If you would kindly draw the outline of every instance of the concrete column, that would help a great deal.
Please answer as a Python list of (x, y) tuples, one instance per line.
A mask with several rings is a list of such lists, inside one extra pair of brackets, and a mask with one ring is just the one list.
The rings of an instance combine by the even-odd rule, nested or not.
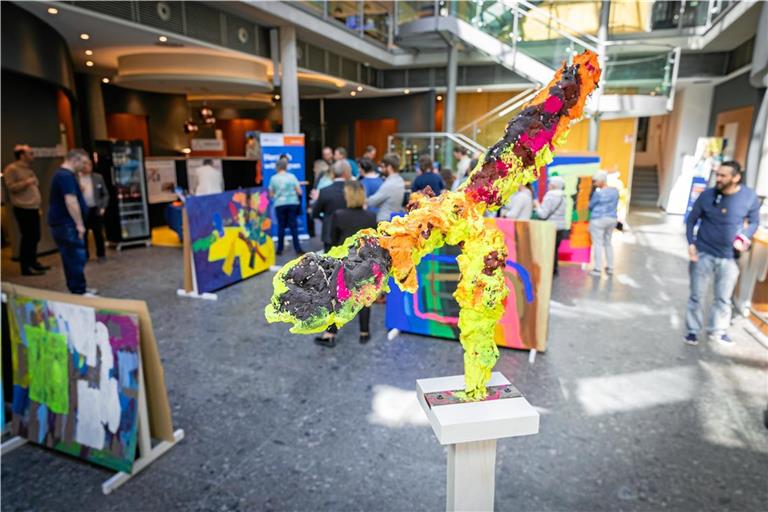
[(445, 98), (444, 126), (443, 131), (451, 133), (455, 132), (456, 98), (456, 94), (458, 67), (458, 49), (454, 44), (450, 44), (448, 51), (447, 82), (447, 89)]
[(86, 92), (87, 98), (86, 103), (87, 107), (88, 125), (90, 129), (91, 141), (100, 140), (104, 140), (108, 138), (106, 119), (102, 89), (101, 79), (96, 75), (88, 75), (85, 77), (86, 85)]
[[(443, 132), (454, 133), (456, 129), (455, 125), (456, 109), (456, 94), (458, 67), (458, 49), (454, 43), (450, 43), (448, 49), (447, 82), (447, 88), (445, 96), (443, 124)], [(453, 142), (449, 139), (445, 139), (443, 147), (443, 153), (440, 158), (444, 167), (454, 169), (453, 154)], [(439, 128), (435, 127), (436, 131)]]
[(597, 91), (593, 94), (595, 105), (598, 106), (595, 115), (590, 119), (588, 149), (593, 152), (597, 150), (599, 135), (599, 131), (600, 113), (599, 108), (600, 96), (602, 95), (605, 84), (606, 71), (605, 64), (606, 47), (604, 43), (608, 38), (608, 30), (610, 11), (610, 0), (602, 0), (600, 15), (600, 24), (598, 30), (597, 36), (599, 40), (598, 51), (599, 63), (603, 71)]
[(283, 121), (283, 132), (288, 133), (300, 133), (299, 112), (299, 100), (297, 66), (296, 32), (294, 27), (282, 26), (280, 30), (281, 82), (282, 82), (281, 97)]

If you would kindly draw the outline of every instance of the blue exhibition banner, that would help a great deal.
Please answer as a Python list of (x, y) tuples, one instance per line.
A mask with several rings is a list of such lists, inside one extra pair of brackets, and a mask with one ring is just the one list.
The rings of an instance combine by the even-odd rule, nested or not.
[(684, 223), (686, 222), (695, 202), (704, 190), (706, 190), (708, 182), (706, 178), (697, 176), (693, 177), (687, 206), (684, 216)]
[[(306, 182), (305, 153), (305, 141), (304, 134), (260, 133), (263, 187), (268, 187), (270, 180), (275, 173), (276, 162), (283, 156), (289, 160), (288, 171), (294, 174), (299, 182)], [(302, 185), (303, 192), (301, 199), (301, 214), (297, 220), (300, 235), (307, 235), (307, 229), (306, 220), (307, 196), (306, 186)], [(277, 221), (273, 207), (271, 215), (272, 219), (272, 235), (277, 237), (278, 231)], [(290, 236), (289, 231), (285, 234)]]

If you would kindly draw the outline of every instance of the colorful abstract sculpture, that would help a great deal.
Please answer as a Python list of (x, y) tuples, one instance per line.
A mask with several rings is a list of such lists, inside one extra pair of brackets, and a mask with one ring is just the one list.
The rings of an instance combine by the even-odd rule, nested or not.
[(461, 278), (454, 296), (461, 308), (459, 315), (460, 341), (464, 349), (465, 393), (467, 400), (483, 400), (486, 396), (486, 385), (499, 355), (494, 339), (494, 327), (503, 314), (503, 302), (507, 292), (503, 274), (506, 252), (502, 233), (483, 224), (483, 215), (486, 210), (497, 211), (522, 184), (534, 180), (538, 170), (552, 159), (554, 147), (564, 139), (572, 121), (581, 118), (587, 97), (597, 86), (601, 74), (596, 54), (588, 51), (575, 57), (572, 64), (564, 64), (549, 85), (541, 91), (527, 107), (510, 121), (501, 140), (488, 150), (459, 189), (439, 195), (414, 193), (406, 208), (407, 214), (379, 224), (377, 229), (363, 229), (324, 255), (309, 253), (286, 264), (274, 277), (274, 294), (265, 312), (268, 322), (284, 321), (292, 324), (291, 333), (317, 333), (332, 325), (340, 327), (350, 321), (362, 307), (371, 305), (381, 292), (388, 291), (388, 277), (392, 276), (402, 290), (413, 293), (417, 289), (416, 266), (422, 258), (444, 244), (458, 245), (462, 252), (457, 258)]

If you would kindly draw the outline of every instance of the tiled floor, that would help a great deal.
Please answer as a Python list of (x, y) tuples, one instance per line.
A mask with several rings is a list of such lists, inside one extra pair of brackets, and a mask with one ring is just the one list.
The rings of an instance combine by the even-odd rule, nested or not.
[[(414, 381), (418, 378), (462, 373), (462, 356), (459, 344), (407, 334), (388, 342), (383, 323), (383, 306), (373, 307), (373, 340), (366, 346), (358, 345), (356, 325), (344, 329), (335, 350), (316, 347), (309, 336), (290, 335), (285, 325), (267, 325), (262, 314), (271, 292), (271, 272), (221, 291), (216, 303), (176, 297), (182, 274), (180, 249), (158, 247), (111, 253), (108, 262), (88, 266), (89, 283), (106, 296), (143, 299), (149, 303), (165, 369), (175, 424), (185, 430), (187, 439), (113, 495), (102, 496), (100, 486), (110, 473), (29, 444), (2, 458), (2, 510), (84, 510), (162, 511), (179, 510), (440, 510), (445, 506), (445, 455), (415, 404)], [(601, 510), (764, 510), (768, 501), (768, 433), (761, 420), (768, 401), (768, 350), (746, 332), (740, 319), (732, 330), (737, 345), (726, 349), (706, 342), (694, 348), (680, 342), (688, 281), (681, 219), (649, 211), (636, 213), (630, 220), (632, 231), (616, 238), (617, 272), (613, 278), (593, 278), (577, 267), (564, 267), (553, 292), (549, 350), (530, 364), (527, 353), (503, 350), (498, 366), (542, 413), (541, 432), (536, 436), (500, 441), (497, 462), (496, 510), (532, 511)], [(56, 254), (43, 259), (55, 268), (44, 277), (22, 278), (4, 253), (3, 280), (64, 291), (64, 281)]]

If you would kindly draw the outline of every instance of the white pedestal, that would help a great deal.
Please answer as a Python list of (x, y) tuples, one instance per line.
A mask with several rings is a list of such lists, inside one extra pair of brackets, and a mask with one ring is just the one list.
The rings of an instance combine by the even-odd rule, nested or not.
[[(496, 440), (501, 438), (536, 434), (539, 430), (539, 413), (522, 397), (445, 405), (430, 406), (425, 399), (425, 393), (460, 390), (464, 388), (464, 375), (417, 380), (417, 396), (440, 444), (447, 445), (447, 491), (446, 510), (451, 511), (479, 511), (494, 510)], [(511, 384), (500, 372), (493, 372), (488, 387)]]

